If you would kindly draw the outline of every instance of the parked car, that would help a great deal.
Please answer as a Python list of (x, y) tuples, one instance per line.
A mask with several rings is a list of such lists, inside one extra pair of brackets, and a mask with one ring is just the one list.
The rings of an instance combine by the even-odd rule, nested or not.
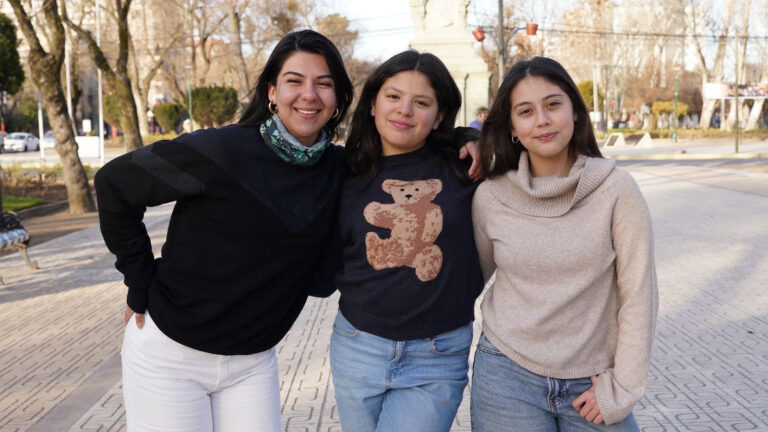
[(53, 131), (49, 130), (49, 131), (45, 132), (43, 138), (40, 143), (41, 146), (45, 149), (51, 149), (55, 148), (55, 140), (53, 135)]
[(3, 146), (4, 151), (18, 151), (25, 152), (31, 150), (39, 150), (39, 139), (30, 133), (22, 132), (15, 132), (8, 135), (5, 139)]
[(4, 131), (0, 131), (0, 152), (1, 154), (4, 150), (4, 139), (6, 134)]

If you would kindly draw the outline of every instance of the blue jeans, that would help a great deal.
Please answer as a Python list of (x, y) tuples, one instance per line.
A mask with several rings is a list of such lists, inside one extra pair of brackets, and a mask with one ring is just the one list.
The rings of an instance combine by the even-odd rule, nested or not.
[(463, 396), (463, 390), (468, 381), (468, 356), (472, 339), (472, 323), (432, 338), (406, 341), (396, 341), (383, 338), (358, 330), (339, 313), (335, 321), (331, 339), (330, 352), (331, 368), (341, 426), (345, 432), (389, 432), (428, 431), (432, 432), (449, 431)]
[(582, 431), (620, 432), (627, 431), (640, 432), (632, 414), (619, 423), (610, 425), (587, 422), (571, 405), (576, 398), (592, 386), (591, 377), (572, 379), (555, 379), (535, 374), (518, 365), (503, 354), (482, 333), (477, 346), (473, 368), (473, 376), (471, 390), (471, 411), (472, 431), (479, 432), (527, 431), (533, 432)]

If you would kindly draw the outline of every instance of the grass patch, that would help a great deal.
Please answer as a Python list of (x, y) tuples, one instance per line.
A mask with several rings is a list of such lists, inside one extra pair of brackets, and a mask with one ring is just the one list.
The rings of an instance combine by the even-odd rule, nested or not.
[(45, 201), (41, 199), (24, 197), (19, 197), (8, 195), (2, 195), (2, 211), (16, 211), (24, 209), (38, 205), (43, 204)]

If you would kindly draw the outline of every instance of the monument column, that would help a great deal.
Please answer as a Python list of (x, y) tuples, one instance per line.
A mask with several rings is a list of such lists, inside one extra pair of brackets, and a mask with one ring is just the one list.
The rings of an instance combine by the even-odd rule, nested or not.
[(473, 48), (474, 39), (467, 33), (467, 10), (471, 0), (410, 0), (411, 13), (414, 25), (415, 36), (409, 47), (422, 52), (428, 52), (437, 56), (445, 63), (462, 94), (462, 106), (457, 118), (457, 126), (467, 126), (474, 118), (476, 109), (482, 106), (489, 107), (490, 95), (490, 72), (486, 64)]

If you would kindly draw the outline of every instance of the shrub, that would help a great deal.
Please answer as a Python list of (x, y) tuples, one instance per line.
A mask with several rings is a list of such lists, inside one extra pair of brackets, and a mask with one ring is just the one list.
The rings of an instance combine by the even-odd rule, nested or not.
[[(593, 110), (593, 81), (583, 81), (578, 84), (578, 88), (585, 103), (589, 112)], [(602, 106), (604, 99), (603, 93), (598, 86), (598, 107)]]
[[(657, 101), (652, 104), (651, 111), (655, 114), (671, 114), (674, 110), (674, 101)], [(677, 116), (683, 116), (688, 113), (689, 107), (687, 103), (678, 102), (677, 107)]]
[(174, 132), (182, 120), (182, 119), (186, 113), (186, 109), (182, 105), (174, 103), (166, 103), (155, 106), (152, 110), (157, 121), (163, 129), (169, 132)]
[(199, 87), (192, 90), (192, 109), (194, 121), (199, 125), (208, 127), (221, 125), (231, 121), (238, 109), (238, 104), (237, 93), (235, 89), (229, 87), (212, 86), (208, 87)]

